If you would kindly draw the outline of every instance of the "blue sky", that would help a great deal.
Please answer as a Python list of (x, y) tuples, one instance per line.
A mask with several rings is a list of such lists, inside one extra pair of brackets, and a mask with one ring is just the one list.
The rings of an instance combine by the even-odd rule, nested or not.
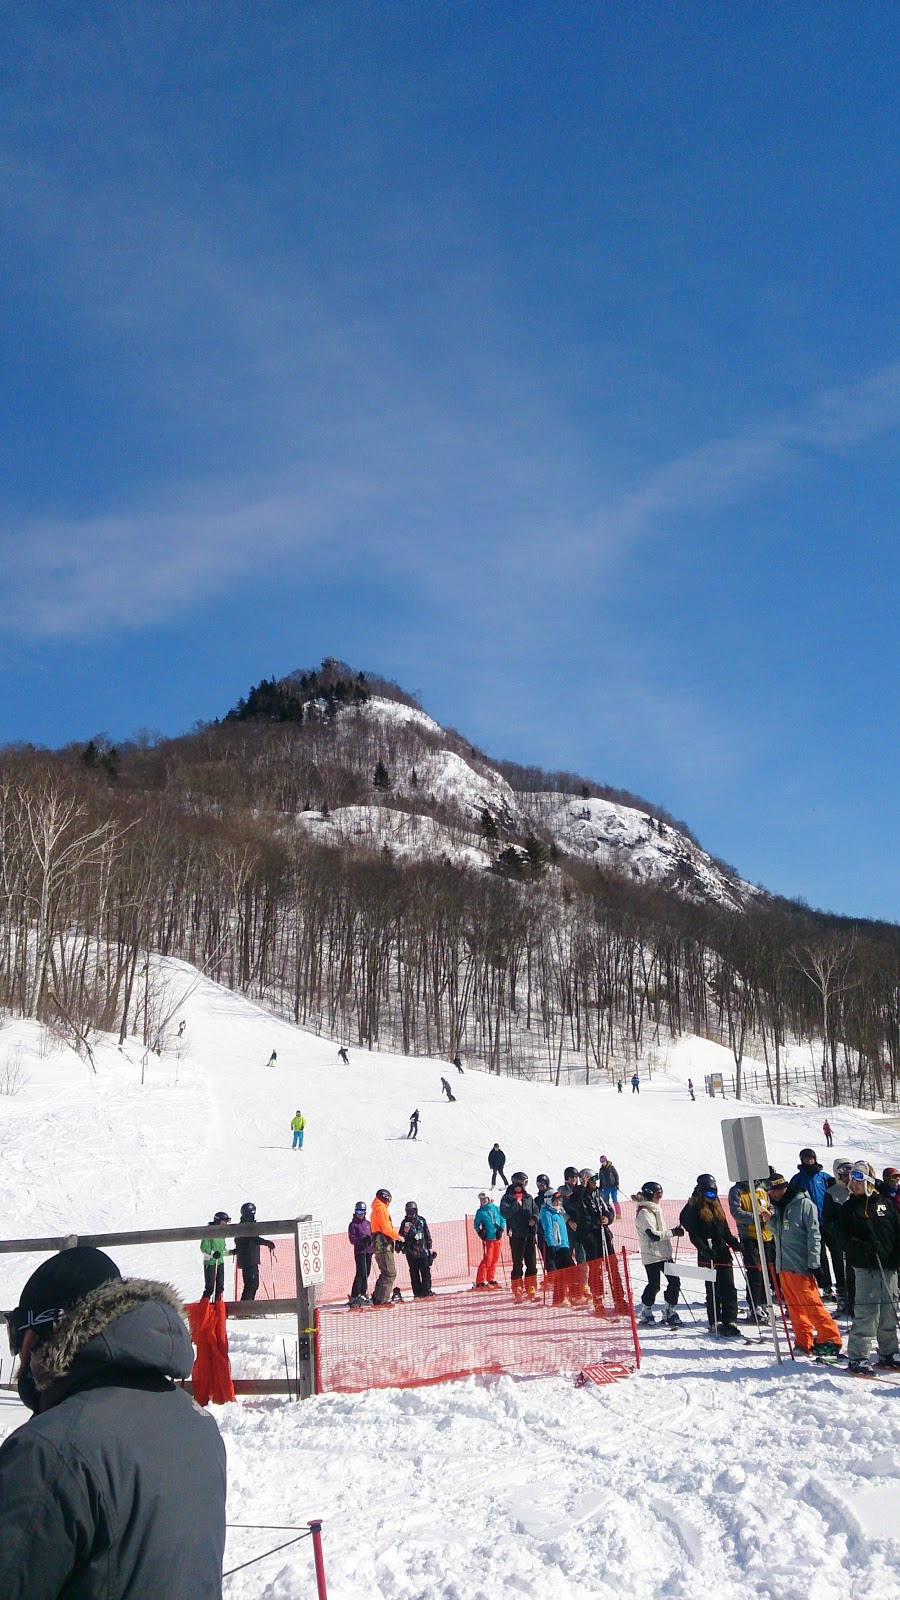
[(225, 710), (254, 681), (335, 655), (396, 678), (492, 754), (580, 772), (652, 797), (688, 822), (706, 846), (770, 888), (843, 913), (898, 918), (897, 522), (899, 379), (896, 11), (893, 6), (477, 2), (63, 7), (52, 3), (4, 11), (0, 240), (0, 739), (54, 744), (147, 728), (173, 733)]

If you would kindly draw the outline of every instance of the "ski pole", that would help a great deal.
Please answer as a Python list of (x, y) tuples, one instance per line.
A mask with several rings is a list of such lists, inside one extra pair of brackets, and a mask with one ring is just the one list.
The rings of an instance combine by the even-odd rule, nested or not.
[(751, 1293), (748, 1272), (744, 1264), (742, 1257), (737, 1256), (739, 1270), (744, 1281), (748, 1304), (754, 1311), (754, 1322), (757, 1328), (757, 1342), (763, 1343), (763, 1338), (762, 1329), (755, 1316), (755, 1308), (753, 1298)]
[(772, 1264), (768, 1263), (770, 1278), (778, 1304), (782, 1322), (789, 1351), (792, 1362), (796, 1359), (794, 1353), (794, 1347), (786, 1315), (785, 1306), (777, 1275)]

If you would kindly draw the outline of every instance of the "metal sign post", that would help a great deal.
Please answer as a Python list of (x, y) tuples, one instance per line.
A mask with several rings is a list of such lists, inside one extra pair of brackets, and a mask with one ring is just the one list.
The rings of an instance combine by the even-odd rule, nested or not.
[(756, 1173), (768, 1173), (769, 1167), (762, 1118), (756, 1116), (722, 1120), (721, 1124), (728, 1174), (732, 1182), (748, 1181), (752, 1213), (759, 1254), (760, 1267), (765, 1294), (770, 1328), (773, 1338), (777, 1360), (780, 1365), (784, 1359), (781, 1352), (765, 1252), (765, 1248), (756, 1187)]

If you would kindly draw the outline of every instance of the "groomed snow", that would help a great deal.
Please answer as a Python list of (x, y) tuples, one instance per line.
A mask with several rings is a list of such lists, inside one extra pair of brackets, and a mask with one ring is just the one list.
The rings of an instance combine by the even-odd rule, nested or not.
[[(792, 1600), (893, 1596), (900, 1574), (894, 1434), (899, 1396), (889, 1381), (866, 1384), (825, 1368), (777, 1367), (770, 1350), (717, 1345), (690, 1323), (680, 1334), (649, 1330), (641, 1374), (610, 1388), (576, 1390), (566, 1378), (474, 1380), (423, 1390), (320, 1397), (304, 1404), (248, 1399), (216, 1410), (229, 1452), (229, 1522), (302, 1525), (314, 1514), (324, 1518), (326, 1568), (331, 1600), (493, 1600), (506, 1590), (543, 1600), (697, 1595)], [(349, 1068), (338, 1061), (335, 1042), (313, 1038), (175, 962), (162, 964), (174, 1021), (187, 1021), (181, 1047), (147, 1059), (142, 1087), (140, 1048), (99, 1042), (96, 1075), (66, 1047), (46, 1054), (46, 1035), (36, 1025), (8, 1020), (0, 1029), (0, 1086), (16, 1065), (23, 1087), (0, 1098), (0, 1206), (6, 1238), (200, 1223), (250, 1197), (263, 1217), (311, 1211), (329, 1231), (346, 1226), (354, 1200), (389, 1184), (396, 1214), (409, 1196), (435, 1221), (470, 1211), (487, 1175), (486, 1152), (494, 1138), (529, 1175), (613, 1157), (627, 1192), (652, 1175), (673, 1195), (685, 1195), (698, 1171), (710, 1167), (725, 1182), (719, 1121), (737, 1107), (687, 1098), (684, 1076), (701, 1084), (706, 1045), (681, 1042), (674, 1076), (644, 1075), (640, 1097), (609, 1088), (560, 1088), (450, 1070), (457, 1103), (441, 1099), (442, 1062), (350, 1051)], [(315, 1593), (308, 1541), (226, 1580), (227, 1596), (303, 1600)], [(866, 1154), (879, 1168), (900, 1155), (899, 1133), (841, 1108), (830, 1113), (838, 1153)], [(771, 1161), (792, 1170), (801, 1144), (820, 1145), (821, 1110), (763, 1109)], [(183, 1246), (115, 1253), (124, 1270), (166, 1277), (192, 1298), (200, 1288), (199, 1251)], [(275, 1375), (291, 1327), (261, 1323), (231, 1330), (235, 1367)], [(231, 1531), (226, 1568), (280, 1542), (278, 1534)], [(11, 1304), (36, 1260), (1, 1255), (0, 1303)], [(303, 1152), (291, 1151), (288, 1123), (298, 1105), (309, 1123)], [(15, 1399), (0, 1400), (0, 1433), (25, 1420)], [(404, 1139), (413, 1106), (422, 1113), (419, 1142)]]

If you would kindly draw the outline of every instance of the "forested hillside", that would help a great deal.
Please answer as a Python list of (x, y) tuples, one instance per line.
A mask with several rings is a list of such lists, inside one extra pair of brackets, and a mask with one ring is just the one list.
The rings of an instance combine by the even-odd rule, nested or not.
[(773, 1101), (781, 1102), (784, 1043), (813, 1040), (823, 1102), (895, 1100), (900, 1052), (900, 928), (824, 915), (762, 893), (710, 858), (662, 808), (572, 775), (499, 765), (433, 720), (396, 686), (327, 660), (319, 670), (257, 685), (228, 715), (177, 739), (139, 739), (114, 750), (100, 737), (55, 753), (16, 746), (0, 753), (0, 1006), (62, 1030), (89, 1056), (91, 1031), (100, 1028), (162, 1044), (169, 1023), (153, 990), (147, 952), (179, 955), (303, 1025), (361, 1045), (480, 1060), (491, 1071), (583, 1078), (616, 1072), (664, 1038), (690, 1031), (731, 1044), (738, 1087), (745, 1054), (765, 1058)]

